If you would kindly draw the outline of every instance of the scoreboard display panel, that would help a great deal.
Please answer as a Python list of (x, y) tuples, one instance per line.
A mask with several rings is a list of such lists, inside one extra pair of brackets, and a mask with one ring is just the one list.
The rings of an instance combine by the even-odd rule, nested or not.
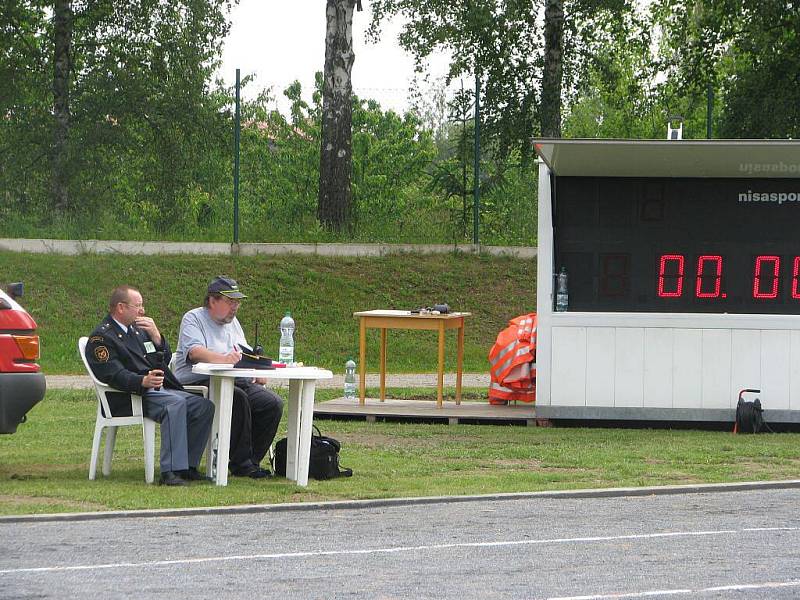
[(606, 177), (555, 176), (552, 181), (553, 264), (555, 273), (563, 267), (568, 271), (569, 310), (588, 312), (727, 313), (800, 315), (800, 181), (796, 178), (776, 178)]

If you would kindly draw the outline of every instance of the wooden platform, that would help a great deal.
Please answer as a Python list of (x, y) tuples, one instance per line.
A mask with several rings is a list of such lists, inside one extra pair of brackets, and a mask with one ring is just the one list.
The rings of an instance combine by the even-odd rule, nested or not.
[(444, 401), (442, 408), (437, 408), (435, 399), (429, 400), (387, 399), (383, 402), (376, 398), (367, 398), (364, 406), (359, 405), (358, 399), (349, 400), (343, 397), (315, 404), (314, 411), (315, 418), (364, 418), (369, 422), (374, 422), (378, 419), (420, 421), (444, 421), (450, 424), (467, 423), (490, 424), (513, 423), (536, 426), (535, 406), (522, 403), (500, 406), (491, 405), (486, 402), (462, 402), (459, 406), (453, 401)]

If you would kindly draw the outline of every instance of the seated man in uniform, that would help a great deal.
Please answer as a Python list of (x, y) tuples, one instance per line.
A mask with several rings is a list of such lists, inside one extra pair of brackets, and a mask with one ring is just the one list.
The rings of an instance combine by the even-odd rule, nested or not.
[[(243, 330), (236, 316), (241, 300), (246, 298), (233, 279), (219, 276), (210, 282), (203, 306), (191, 310), (183, 316), (175, 358), (175, 374), (182, 384), (207, 384), (208, 377), (192, 373), (192, 365), (200, 362), (213, 363), (236, 364), (243, 356), (239, 344), (248, 346)], [(261, 479), (272, 476), (269, 470), (261, 468), (260, 464), (273, 441), (282, 415), (283, 402), (279, 395), (264, 387), (265, 379), (236, 378), (234, 382), (234, 393), (231, 420), (231, 431), (229, 467), (232, 475)]]
[(214, 404), (201, 396), (187, 392), (167, 366), (171, 356), (168, 342), (161, 334), (152, 318), (146, 317), (141, 294), (131, 286), (120, 286), (113, 290), (109, 304), (109, 313), (90, 335), (86, 348), (86, 356), (93, 371), (99, 380), (119, 390), (143, 396), (143, 414), (161, 424), (160, 483), (171, 486), (185, 486), (189, 480), (204, 480), (197, 467), (208, 440), (214, 413)]

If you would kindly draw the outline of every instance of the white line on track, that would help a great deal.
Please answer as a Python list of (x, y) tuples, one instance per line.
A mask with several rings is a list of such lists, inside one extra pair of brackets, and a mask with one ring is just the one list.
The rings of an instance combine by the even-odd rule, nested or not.
[(712, 587), (697, 589), (686, 589), (654, 590), (638, 592), (560, 597), (552, 597), (547, 600), (607, 600), (633, 598), (639, 598), (659, 596), (682, 595), (694, 595), (717, 592), (772, 589), (795, 587), (800, 587), (800, 580), (790, 580), (783, 582), (767, 582), (756, 584), (743, 584)]
[[(766, 528), (753, 528), (699, 531), (686, 531), (608, 536), (545, 539), (539, 540), (517, 540), (490, 542), (471, 542), (383, 548), (371, 548), (347, 550), (235, 555), (138, 562), (133, 562), (22, 568), (0, 570), (0, 575), (11, 574), (80, 571), (124, 568), (198, 564), (218, 562), (254, 560), (268, 560), (333, 556), (384, 554), (463, 548), (488, 548), (514, 546), (525, 546), (555, 544), (588, 543), (628, 540), (641, 540), (667, 538), (718, 536), (748, 533), (773, 532), (782, 531), (787, 532), (800, 531), (800, 527), (770, 527)], [(617, 596), (587, 596), (584, 598), (613, 598)]]

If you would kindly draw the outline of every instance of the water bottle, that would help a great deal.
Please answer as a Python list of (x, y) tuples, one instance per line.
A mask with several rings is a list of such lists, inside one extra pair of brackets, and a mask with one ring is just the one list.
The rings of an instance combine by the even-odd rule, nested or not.
[(217, 473), (218, 448), (218, 434), (216, 434), (212, 446), (212, 456), (211, 475), (212, 479), (216, 479)]
[(568, 275), (565, 267), (562, 266), (560, 271), (557, 276), (556, 285), (556, 312), (563, 312), (567, 311), (569, 302), (568, 295)]
[(355, 374), (356, 364), (351, 358), (346, 362), (344, 380), (344, 395), (345, 399), (352, 400), (356, 398), (356, 378)]
[(280, 323), (280, 330), (281, 334), (278, 355), (279, 361), (288, 365), (294, 363), (294, 345), (293, 334), (295, 327), (295, 323), (288, 310)]

